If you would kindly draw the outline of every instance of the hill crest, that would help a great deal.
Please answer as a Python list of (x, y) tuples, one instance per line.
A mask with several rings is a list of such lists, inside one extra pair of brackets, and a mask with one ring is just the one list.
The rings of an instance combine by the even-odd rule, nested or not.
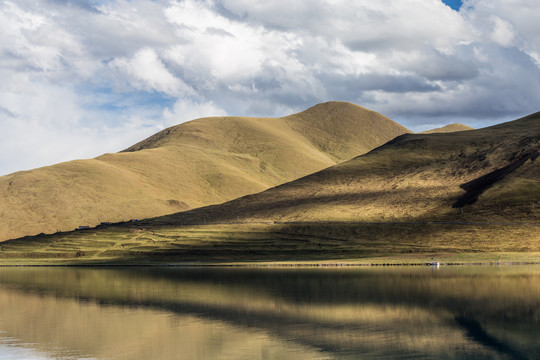
[(424, 131), (420, 132), (420, 134), (439, 133), (443, 133), (454, 132), (463, 131), (474, 130), (474, 128), (470, 127), (470, 126), (458, 123), (454, 123), (442, 127)]
[(226, 201), (248, 194), (258, 192), (312, 173), (366, 152), (407, 131), (404, 127), (381, 115), (349, 103), (331, 102), (315, 106), (303, 112), (280, 118), (219, 117), (197, 119), (164, 130), (119, 153), (102, 155), (94, 159), (72, 161), (29, 171), (20, 172), (0, 177), (0, 240), (35, 234), (69, 230), (82, 226), (94, 226), (102, 222), (112, 222), (153, 217)]
[[(540, 164), (537, 159), (540, 151), (540, 112), (520, 119), (482, 129), (459, 132), (424, 134), (403, 134), (366, 154), (328, 168), (316, 173), (256, 194), (237, 199), (221, 205), (208, 207), (164, 217), (163, 221), (170, 223), (194, 221), (202, 215), (208, 221), (225, 221), (227, 217), (243, 214), (240, 219), (246, 221), (374, 221), (378, 222), (409, 221), (498, 221), (505, 222), (540, 221)], [(473, 202), (459, 200), (472, 193)]]

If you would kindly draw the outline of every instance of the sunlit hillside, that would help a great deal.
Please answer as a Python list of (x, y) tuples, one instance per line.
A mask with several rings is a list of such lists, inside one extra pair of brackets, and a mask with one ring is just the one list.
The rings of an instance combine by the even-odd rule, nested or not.
[(525, 118), (484, 129), (450, 133), (432, 134), (406, 134), (364, 155), (314, 174), (255, 195), (245, 197), (214, 207), (208, 207), (165, 217), (160, 221), (172, 223), (193, 221), (200, 222), (203, 216), (207, 222), (240, 219), (248, 221), (380, 221), (384, 222), (418, 220), (446, 220), (514, 222), (536, 221), (540, 219), (540, 162), (536, 160), (540, 147), (540, 112)]
[(438, 133), (443, 133), (453, 132), (471, 130), (475, 129), (471, 127), (463, 124), (455, 123), (454, 124), (450, 124), (442, 127), (429, 130), (421, 132), (421, 134)]
[(349, 103), (330, 102), (317, 105), (303, 112), (281, 118), (260, 118), (220, 117), (199, 119), (168, 128), (119, 153), (104, 155), (94, 159), (73, 161), (29, 171), (20, 172), (0, 177), (0, 240), (35, 234), (70, 230), (83, 226), (94, 226), (101, 223), (153, 217), (226, 201), (251, 193), (255, 193), (285, 182), (293, 180), (364, 153), (408, 131), (404, 127), (377, 113)]
[(404, 134), (364, 155), (296, 180), (259, 193), (246, 196), (224, 203), (137, 222), (67, 233), (8, 241), (3, 243), (1, 256), (5, 258), (21, 258), (74, 259), (78, 262), (157, 261), (312, 260), (337, 259), (357, 259), (393, 255), (481, 253), (495, 254), (489, 259), (509, 258), (507, 252), (522, 260), (540, 252), (540, 112), (524, 118), (484, 129), (441, 134)]

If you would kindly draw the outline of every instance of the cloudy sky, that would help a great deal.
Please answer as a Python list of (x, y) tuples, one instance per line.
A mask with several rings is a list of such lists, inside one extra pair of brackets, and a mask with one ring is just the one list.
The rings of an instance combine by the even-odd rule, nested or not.
[(456, 122), (481, 127), (520, 117), (540, 110), (540, 3), (536, 0), (472, 0), (458, 1), (424, 0), (112, 0), (0, 0), (0, 175), (77, 158), (90, 158), (106, 152), (116, 152), (166, 127), (199, 117), (215, 115), (280, 116), (303, 110), (320, 102), (332, 100), (350, 101), (379, 112), (416, 131)]

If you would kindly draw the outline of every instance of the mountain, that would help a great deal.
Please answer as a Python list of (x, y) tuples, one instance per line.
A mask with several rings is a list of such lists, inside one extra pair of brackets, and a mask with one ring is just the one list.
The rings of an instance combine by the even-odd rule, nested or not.
[(421, 134), (440, 133), (456, 132), (461, 131), (473, 130), (474, 128), (471, 127), (463, 124), (457, 123), (453, 123), (455, 124), (450, 124), (442, 127), (420, 132)]
[(119, 153), (103, 155), (94, 159), (72, 161), (28, 171), (19, 172), (0, 177), (0, 240), (35, 234), (71, 230), (80, 226), (94, 226), (101, 223), (153, 217), (226, 201), (251, 193), (255, 193), (314, 172), (364, 153), (408, 131), (407, 129), (380, 114), (350, 103), (329, 102), (317, 105), (303, 112), (280, 118), (215, 117), (198, 119), (166, 129)]
[(147, 220), (104, 226), (93, 229), (25, 238), (3, 242), (0, 247), (0, 258), (22, 259), (63, 259), (69, 263), (145, 263), (188, 261), (273, 261), (351, 259), (383, 259), (388, 256), (402, 260), (449, 256), (456, 261), (483, 259), (488, 262), (507, 261), (539, 261), (540, 245), (540, 112), (520, 119), (483, 129), (449, 133), (421, 134), (404, 134), (365, 154), (315, 173), (256, 194), (247, 195), (222, 204), (203, 207)]
[(163, 222), (175, 223), (200, 222), (204, 218), (206, 222), (220, 222), (238, 218), (248, 221), (351, 221), (380, 222), (427, 221), (534, 222), (540, 221), (540, 161), (536, 161), (540, 150), (540, 112), (518, 120), (482, 129), (450, 133), (418, 134), (404, 134), (366, 154), (289, 183), (281, 185), (258, 194), (247, 196), (216, 206), (202, 208), (161, 218)]
[[(540, 162), (538, 158), (540, 147), (540, 112), (524, 118), (484, 129), (450, 133), (426, 134), (404, 134), (365, 155), (258, 194), (248, 196), (217, 206), (202, 208), (153, 220), (142, 227), (176, 226), (181, 232), (180, 224), (220, 224), (237, 221), (245, 223), (267, 223), (266, 229), (256, 229), (264, 234), (262, 242), (244, 240), (244, 249), (262, 251), (261, 244), (272, 245), (274, 250), (287, 248), (288, 256), (296, 259), (308, 256), (323, 258), (380, 256), (384, 254), (486, 252), (497, 253), (540, 252)], [(229, 226), (227, 232), (233, 233), (234, 229)]]

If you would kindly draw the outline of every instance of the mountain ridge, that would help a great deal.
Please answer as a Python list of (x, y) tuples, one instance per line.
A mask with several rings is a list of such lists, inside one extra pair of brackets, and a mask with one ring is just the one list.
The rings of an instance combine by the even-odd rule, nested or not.
[(90, 229), (10, 240), (2, 243), (0, 258), (37, 263), (41, 261), (76, 264), (112, 264), (215, 263), (276, 262), (290, 264), (324, 261), (378, 263), (387, 259), (400, 263), (425, 263), (426, 259), (440, 256), (459, 263), (467, 262), (536, 261), (540, 258), (540, 130), (540, 112), (520, 119), (482, 129), (448, 133), (422, 134), (402, 134), (363, 155), (258, 193), (246, 195), (227, 202), (139, 221), (112, 224)]
[(453, 132), (462, 131), (474, 130), (474, 128), (470, 127), (470, 126), (459, 123), (454, 123), (445, 126), (420, 132), (420, 134), (439, 133)]
[[(94, 159), (70, 161), (47, 167), (0, 176), (0, 240), (35, 234), (70, 230), (82, 226), (95, 226), (102, 222), (114, 222), (152, 217), (226, 201), (251, 193), (255, 193), (322, 169), (368, 151), (398, 135), (410, 131), (386, 117), (353, 104), (340, 102), (330, 102), (316, 105), (306, 111), (280, 118), (215, 117), (198, 119), (166, 129), (118, 153), (102, 155)], [(334, 130), (323, 139), (325, 122), (332, 122)]]

